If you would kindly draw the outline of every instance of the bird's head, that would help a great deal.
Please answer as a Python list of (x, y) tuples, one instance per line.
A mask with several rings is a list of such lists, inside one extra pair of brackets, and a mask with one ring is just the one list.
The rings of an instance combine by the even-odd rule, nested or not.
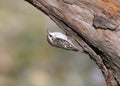
[(54, 45), (55, 36), (54, 38), (54, 36), (55, 34), (47, 31), (47, 39), (48, 43), (51, 43), (49, 44)]

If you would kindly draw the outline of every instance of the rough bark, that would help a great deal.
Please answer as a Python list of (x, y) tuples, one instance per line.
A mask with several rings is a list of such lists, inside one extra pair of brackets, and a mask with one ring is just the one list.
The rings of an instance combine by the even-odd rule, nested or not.
[(120, 5), (120, 0), (25, 0), (28, 2), (33, 5), (40, 10), (50, 17), (60, 28), (71, 35), (78, 43), (83, 49), (85, 52), (89, 54), (92, 59), (96, 62), (104, 76), (106, 81), (107, 86), (120, 86), (120, 30), (119, 24), (120, 22), (120, 11), (119, 13), (120, 8), (119, 3)]

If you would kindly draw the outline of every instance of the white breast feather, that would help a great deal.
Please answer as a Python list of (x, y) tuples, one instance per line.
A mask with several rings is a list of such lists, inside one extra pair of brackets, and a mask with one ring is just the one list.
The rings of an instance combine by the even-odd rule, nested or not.
[(59, 38), (67, 41), (73, 45), (75, 45), (70, 41), (72, 40), (69, 40), (67, 36), (62, 33), (58, 32), (51, 32), (53, 33), (49, 33), (55, 38)]
[(59, 32), (52, 32), (54, 33), (50, 33), (54, 38), (58, 38), (66, 40), (68, 40), (68, 37), (65, 35)]

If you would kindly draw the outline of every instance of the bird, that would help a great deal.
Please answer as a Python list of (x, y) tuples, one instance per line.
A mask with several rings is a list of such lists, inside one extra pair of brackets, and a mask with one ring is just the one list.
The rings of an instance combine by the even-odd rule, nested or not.
[(51, 32), (47, 31), (47, 40), (49, 44), (55, 47), (61, 48), (67, 50), (75, 51), (79, 51), (79, 50), (72, 42), (66, 35), (60, 32)]

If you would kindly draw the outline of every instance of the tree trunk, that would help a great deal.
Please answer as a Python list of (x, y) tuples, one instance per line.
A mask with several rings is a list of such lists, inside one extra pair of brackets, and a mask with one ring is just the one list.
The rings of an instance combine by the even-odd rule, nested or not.
[(120, 0), (25, 0), (28, 2), (33, 5), (40, 10), (50, 17), (60, 28), (72, 36), (78, 43), (81, 46), (85, 52), (89, 54), (92, 59), (94, 60), (101, 70), (105, 78), (107, 86), (120, 86), (120, 25), (119, 27), (120, 19), (120, 11), (119, 13), (120, 7)]

